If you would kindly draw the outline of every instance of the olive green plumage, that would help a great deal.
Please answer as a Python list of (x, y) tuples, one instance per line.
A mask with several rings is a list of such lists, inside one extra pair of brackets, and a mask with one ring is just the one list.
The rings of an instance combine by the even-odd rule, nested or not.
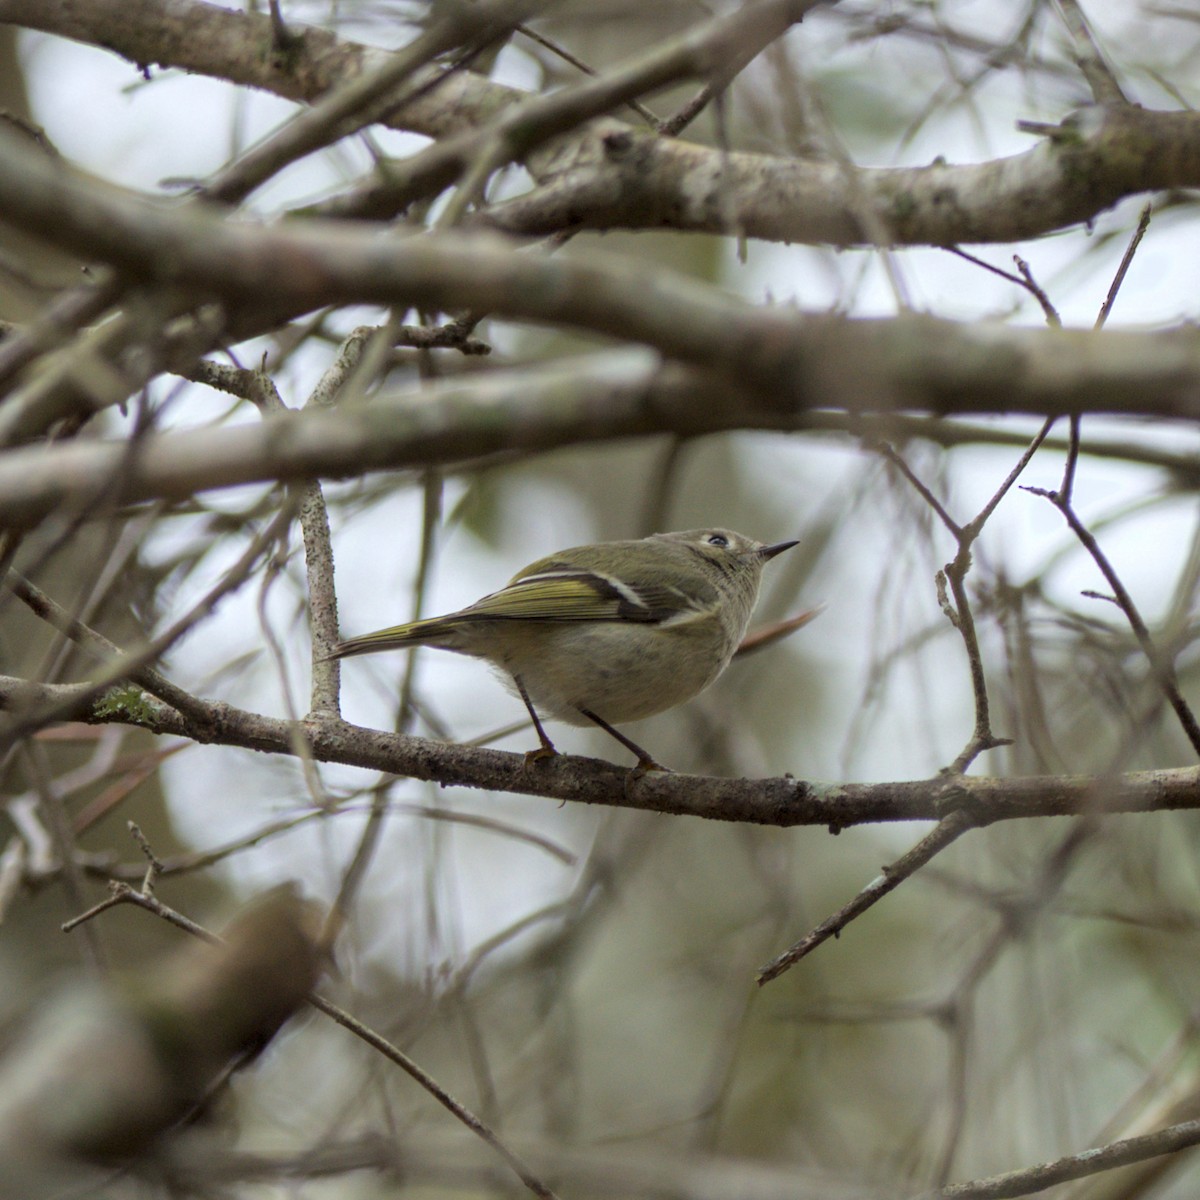
[(691, 699), (720, 676), (738, 646), (750, 620), (765, 563), (796, 542), (766, 545), (727, 529), (708, 529), (654, 535), (646, 539), (593, 544), (566, 549), (530, 564), (500, 590), (455, 613), (385, 629), (338, 643), (330, 657), (343, 657), (422, 644), (486, 659), (507, 673), (528, 706), (543, 745), (536, 757), (555, 753), (537, 718), (539, 712), (574, 725), (600, 724), (638, 755), (641, 770), (655, 765), (648, 755), (610, 725), (648, 717)]

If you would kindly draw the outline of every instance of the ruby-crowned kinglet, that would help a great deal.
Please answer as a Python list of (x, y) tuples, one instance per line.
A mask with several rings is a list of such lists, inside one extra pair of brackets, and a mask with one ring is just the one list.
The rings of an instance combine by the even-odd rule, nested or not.
[(574, 725), (597, 724), (638, 756), (637, 773), (659, 768), (651, 756), (612, 726), (657, 714), (694, 697), (721, 675), (741, 641), (756, 600), (764, 564), (796, 541), (766, 545), (727, 529), (706, 529), (653, 535), (649, 538), (572, 547), (536, 561), (517, 574), (506, 587), (457, 612), (388, 628), (338, 643), (329, 657), (337, 658), (423, 644), (486, 659), (508, 674), (530, 713), (542, 747), (526, 759), (549, 757), (557, 753), (542, 727), (539, 712)]

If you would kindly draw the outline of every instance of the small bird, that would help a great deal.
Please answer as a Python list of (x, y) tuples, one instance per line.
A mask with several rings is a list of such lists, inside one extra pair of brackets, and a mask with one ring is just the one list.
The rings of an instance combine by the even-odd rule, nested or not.
[(531, 716), (541, 747), (526, 754), (527, 764), (558, 754), (544, 729), (539, 713), (576, 726), (598, 725), (637, 756), (636, 778), (648, 770), (665, 770), (644, 750), (613, 726), (655, 715), (695, 697), (720, 675), (741, 643), (756, 600), (764, 564), (798, 542), (786, 541), (768, 545), (730, 530), (716, 528), (658, 534), (642, 539), (570, 547), (532, 563), (499, 590), (456, 612), (383, 629), (337, 643), (329, 659), (413, 646), (426, 645), (488, 660), (509, 678)]

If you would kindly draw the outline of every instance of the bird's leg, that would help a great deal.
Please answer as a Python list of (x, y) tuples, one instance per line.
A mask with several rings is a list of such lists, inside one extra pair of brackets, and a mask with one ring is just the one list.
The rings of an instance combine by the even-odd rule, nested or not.
[(540, 760), (557, 756), (558, 752), (546, 734), (522, 680), (519, 676), (513, 675), (514, 682), (531, 718), (541, 744), (539, 749), (526, 752), (525, 757), (525, 766), (527, 767)]
[(669, 769), (656, 762), (651, 755), (592, 711), (580, 707), (579, 711), (586, 717), (609, 734), (637, 756), (638, 762), (632, 773), (633, 779), (638, 779), (648, 771), (653, 770), (669, 772)]

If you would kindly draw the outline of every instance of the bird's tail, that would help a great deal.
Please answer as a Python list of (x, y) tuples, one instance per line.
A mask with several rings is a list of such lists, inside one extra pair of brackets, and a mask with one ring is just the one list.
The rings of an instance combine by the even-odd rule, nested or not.
[(453, 621), (445, 617), (436, 617), (387, 628), (338, 642), (326, 658), (333, 659), (420, 645), (432, 645), (453, 649), (454, 635)]

